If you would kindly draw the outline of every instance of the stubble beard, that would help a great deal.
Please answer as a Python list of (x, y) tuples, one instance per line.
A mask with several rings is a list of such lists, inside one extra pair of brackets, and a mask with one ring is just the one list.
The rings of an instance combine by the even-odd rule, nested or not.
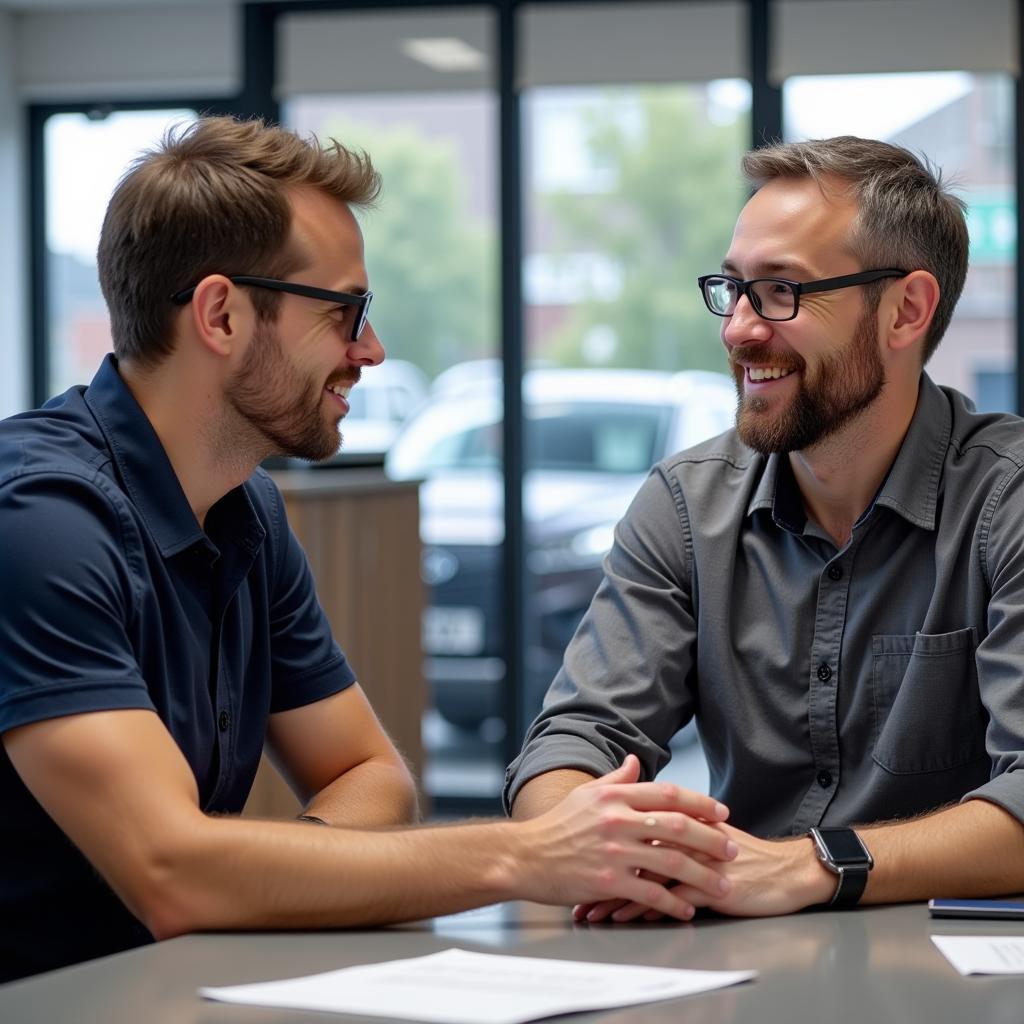
[(337, 426), (325, 420), (322, 408), (324, 384), (304, 375), (288, 363), (272, 323), (262, 321), (257, 328), (245, 362), (228, 386), (225, 396), (230, 407), (262, 442), (263, 451), (258, 454), (258, 460), (274, 455), (284, 455), (315, 462), (322, 461), (336, 453), (341, 442)]
[[(737, 431), (740, 438), (748, 447), (764, 454), (804, 451), (834, 434), (872, 404), (882, 392), (885, 384), (884, 366), (878, 351), (874, 309), (866, 311), (859, 321), (850, 344), (845, 349), (822, 358), (814, 382), (807, 384), (805, 360), (795, 354), (788, 357), (787, 367), (800, 373), (797, 391), (786, 406), (772, 415), (770, 400), (760, 396), (744, 396), (744, 371), (743, 367), (733, 364), (738, 396)], [(766, 346), (762, 351), (750, 345), (743, 350), (744, 358), (777, 366), (778, 357)]]

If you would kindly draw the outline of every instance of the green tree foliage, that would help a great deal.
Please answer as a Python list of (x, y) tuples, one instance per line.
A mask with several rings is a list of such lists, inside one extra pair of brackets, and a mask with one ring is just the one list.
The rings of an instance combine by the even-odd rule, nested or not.
[[(560, 253), (598, 252), (614, 261), (621, 271), (622, 290), (613, 302), (596, 295), (580, 303), (544, 349), (545, 355), (564, 365), (636, 366), (672, 370), (687, 368), (725, 369), (717, 322), (705, 309), (696, 285), (696, 276), (717, 270), (730, 242), (734, 220), (746, 196), (737, 165), (750, 131), (745, 115), (727, 124), (713, 124), (705, 114), (703, 92), (695, 87), (657, 86), (605, 92), (587, 113), (588, 144), (593, 165), (606, 173), (611, 188), (598, 194), (556, 193), (545, 198)], [(587, 341), (596, 331), (616, 340), (597, 356)]]
[(364, 234), (367, 270), (375, 295), (370, 318), (390, 357), (410, 360), (432, 377), (455, 362), (495, 355), (498, 317), (494, 298), (497, 262), (493, 229), (485, 222), (473, 219), (466, 209), (464, 180), (454, 147), (411, 126), (380, 129), (335, 121), (324, 128), (323, 135), (340, 139), (348, 146), (367, 150), (383, 179), (383, 190), (377, 207), (360, 214)]

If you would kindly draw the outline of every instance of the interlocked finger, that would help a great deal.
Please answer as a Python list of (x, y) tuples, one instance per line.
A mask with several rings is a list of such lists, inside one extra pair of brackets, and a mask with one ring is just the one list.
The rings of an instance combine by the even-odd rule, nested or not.
[(714, 860), (729, 861), (739, 853), (736, 845), (718, 826), (675, 812), (648, 812), (637, 818), (642, 839), (645, 833), (650, 833), (649, 843), (654, 845), (665, 844), (685, 849), (699, 859), (704, 855)]
[(668, 845), (654, 845), (646, 844), (646, 848), (636, 855), (636, 866), (698, 890), (713, 900), (721, 898), (729, 889), (729, 884), (713, 867), (713, 861), (706, 865), (699, 862), (689, 855), (689, 851)]

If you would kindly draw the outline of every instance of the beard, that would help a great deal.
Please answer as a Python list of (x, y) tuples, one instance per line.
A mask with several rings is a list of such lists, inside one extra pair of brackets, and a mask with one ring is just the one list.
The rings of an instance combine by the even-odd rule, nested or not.
[(806, 378), (806, 362), (793, 352), (781, 357), (767, 346), (746, 346), (741, 350), (745, 359), (760, 364), (778, 366), (800, 373), (797, 390), (787, 406), (772, 415), (770, 401), (760, 396), (744, 396), (745, 369), (730, 360), (736, 381), (738, 397), (737, 431), (741, 440), (749, 447), (765, 455), (805, 450), (834, 434), (871, 404), (880, 395), (885, 383), (884, 367), (878, 351), (874, 309), (861, 316), (850, 343), (845, 349), (822, 358), (814, 381), (809, 384)]
[(230, 408), (263, 440), (264, 448), (261, 458), (271, 455), (285, 455), (312, 461), (321, 461), (335, 454), (341, 442), (336, 422), (325, 419), (322, 407), (325, 384), (355, 383), (360, 375), (358, 369), (348, 375), (335, 374), (329, 381), (319, 381), (311, 374), (304, 374), (287, 361), (273, 324), (262, 321), (257, 328), (244, 363), (228, 385), (225, 396)]

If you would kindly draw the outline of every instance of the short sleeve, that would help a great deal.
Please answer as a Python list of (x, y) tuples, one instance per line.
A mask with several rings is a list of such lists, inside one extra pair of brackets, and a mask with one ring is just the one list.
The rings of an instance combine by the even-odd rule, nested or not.
[(356, 675), (333, 637), (331, 628), (318, 598), (312, 573), (304, 551), (288, 524), (281, 495), (269, 477), (263, 476), (273, 503), (272, 525), (275, 559), (270, 604), (270, 623), (272, 674), (271, 712), (280, 712), (312, 703), (341, 691), (355, 683)]
[(30, 722), (91, 711), (131, 708), (154, 709), (129, 638), (135, 606), (133, 580), (125, 545), (130, 524), (106, 489), (104, 479), (48, 472), (22, 476), (0, 485), (0, 733)]

